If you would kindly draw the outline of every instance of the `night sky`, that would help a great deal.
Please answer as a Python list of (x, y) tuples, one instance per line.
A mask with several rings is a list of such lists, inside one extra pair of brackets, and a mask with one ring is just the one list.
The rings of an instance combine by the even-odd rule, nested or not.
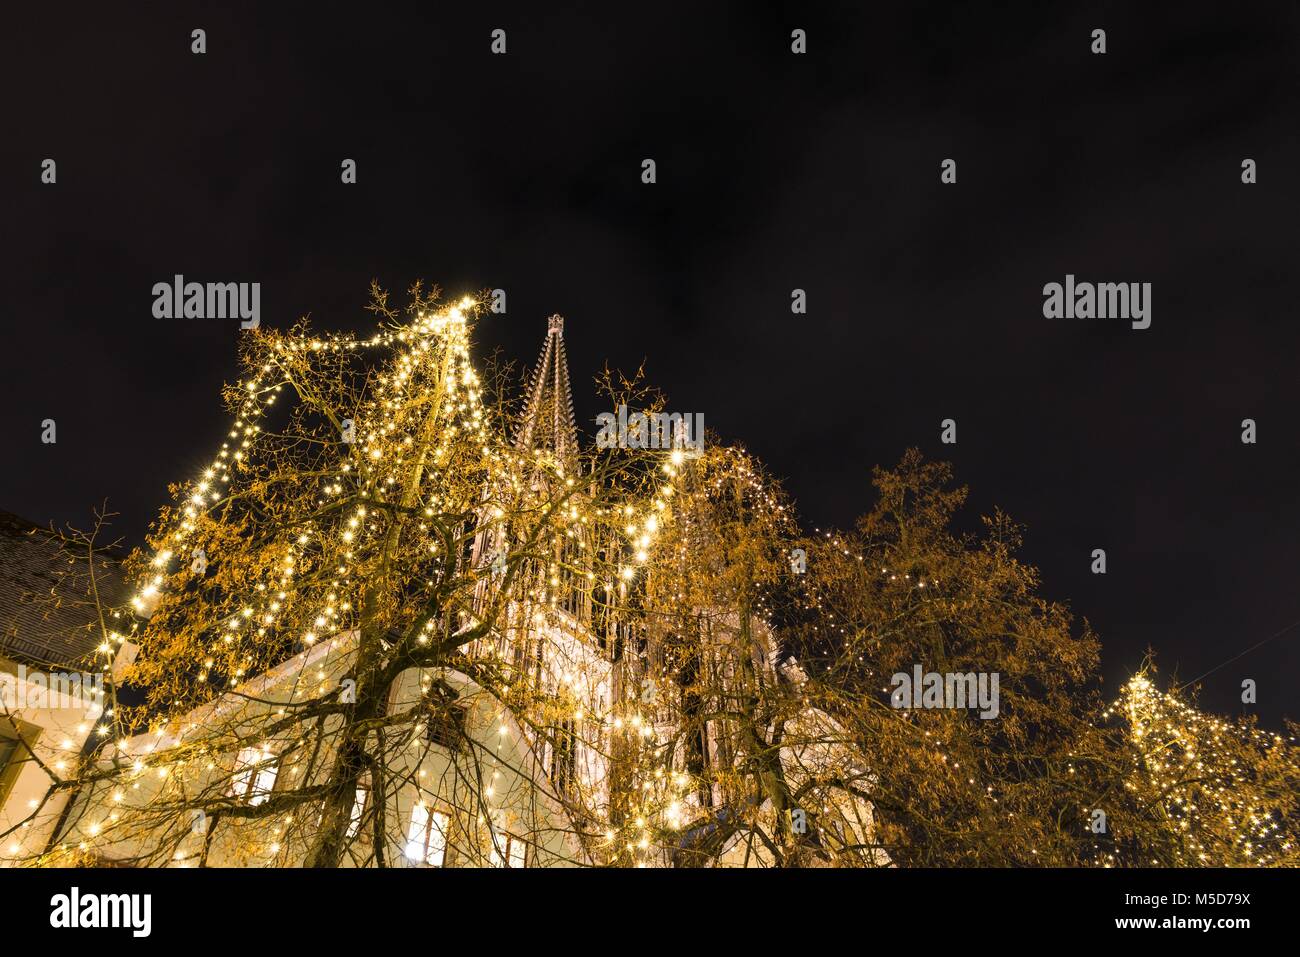
[[(282, 328), (306, 313), (322, 330), (370, 329), (364, 306), (372, 276), (396, 292), (420, 276), (456, 295), (505, 287), (509, 311), (479, 325), (479, 351), (534, 362), (551, 312), (564, 314), (578, 417), (592, 434), (598, 406), (590, 378), (604, 365), (645, 371), (676, 411), (703, 412), (708, 427), (754, 451), (794, 494), (806, 526), (846, 525), (871, 506), (870, 467), (895, 463), (909, 445), (950, 460), (972, 493), (966, 522), (998, 505), (1027, 526), (1024, 556), (1043, 570), (1043, 591), (1089, 619), (1101, 636), (1108, 693), (1155, 647), (1162, 670), (1190, 680), (1300, 620), (1295, 247), (1300, 12), (1295, 4), (1070, 4), (1070, 8), (852, 4), (811, 14), (804, 5), (585, 5), (557, 15), (531, 5), (423, 5), (420, 17), (352, 4), (333, 14), (169, 2), (130, 19), (109, 4), (12, 9), (0, 65), (7, 93), (0, 161), (6, 354), (0, 404), (8, 445), (0, 475), (0, 507), (39, 523), (82, 523), (107, 498), (125, 540), (138, 543), (172, 482), (194, 476), (225, 432), (219, 387), (236, 375), (237, 320), (154, 319), (152, 285), (180, 273), (195, 281), (261, 282), (263, 324)], [(1300, 625), (1208, 675), (1202, 704), (1235, 714), (1243, 677), (1257, 680), (1263, 721), (1300, 716)], [(1152, 324), (1043, 318), (1042, 287), (1070, 273), (1082, 280), (1152, 283)], [(958, 445), (939, 444), (943, 418), (958, 421)], [(1090, 573), (1092, 548), (1107, 549), (1108, 574)], [(490, 54), (491, 30), (507, 30), (507, 55)], [(342, 159), (358, 161), (358, 184), (340, 183)], [(793, 288), (807, 290), (808, 314), (791, 315)], [(1257, 420), (1258, 444), (1241, 443), (1241, 419)], [(957, 160), (958, 183), (940, 184), (940, 162)], [(641, 159), (656, 159), (658, 183), (641, 184)], [(807, 30), (808, 54), (791, 54), (792, 29)], [(192, 29), (207, 30), (207, 54), (190, 53)], [(1107, 30), (1107, 54), (1090, 53), (1092, 29)], [(57, 160), (57, 184), (39, 182), (45, 157)], [(1258, 162), (1258, 184), (1241, 183), (1241, 161)], [(57, 421), (57, 445), (39, 440), (45, 418)]]

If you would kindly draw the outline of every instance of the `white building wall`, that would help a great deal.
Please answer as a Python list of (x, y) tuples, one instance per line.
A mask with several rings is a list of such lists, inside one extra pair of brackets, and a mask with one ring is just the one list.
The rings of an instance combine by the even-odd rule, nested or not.
[(21, 860), (43, 850), (67, 802), (67, 791), (49, 797), (51, 778), (45, 768), (56, 774), (73, 774), (84, 745), (102, 711), (102, 695), (91, 694), (87, 685), (67, 691), (67, 684), (50, 681), (50, 674), (0, 658), (0, 720), (8, 734), (16, 731), (31, 749), (30, 754), (22, 743), (15, 748), (6, 777), (8, 792), (0, 797), (0, 864)]

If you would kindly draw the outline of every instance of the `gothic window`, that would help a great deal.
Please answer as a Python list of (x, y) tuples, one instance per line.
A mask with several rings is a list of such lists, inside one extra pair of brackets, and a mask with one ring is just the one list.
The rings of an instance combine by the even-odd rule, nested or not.
[(576, 765), (576, 746), (575, 723), (573, 718), (561, 720), (555, 728), (553, 738), (552, 777), (556, 787), (562, 791), (567, 790), (574, 780)]
[(359, 832), (368, 801), (369, 791), (366, 787), (357, 787), (355, 794), (354, 803), (350, 813), (349, 824), (346, 837), (350, 840), (355, 838)]
[[(708, 768), (708, 722), (701, 720), (703, 704), (697, 690), (693, 687), (698, 680), (700, 661), (697, 653), (691, 651), (683, 660), (678, 677), (682, 688), (682, 709), (686, 731), (685, 739), (686, 749), (685, 759), (687, 772), (697, 778), (703, 778)], [(706, 806), (711, 804), (711, 796), (702, 791), (701, 796)]]
[(269, 746), (243, 748), (238, 754), (231, 784), (232, 796), (243, 799), (251, 806), (257, 806), (265, 802), (273, 791), (278, 771), (276, 755), (270, 751)]
[(513, 665), (516, 671), (523, 672), (527, 667), (529, 659), (529, 649), (530, 639), (527, 623), (520, 623), (516, 630), (513, 652)]
[(576, 618), (582, 618), (582, 592), (579, 586), (581, 575), (580, 570), (583, 551), (579, 546), (577, 538), (566, 535), (561, 538), (559, 578), (559, 606)]
[(25, 753), (17, 728), (5, 719), (0, 718), (0, 804), (2, 804), (8, 792), (23, 767), (22, 757)]
[(448, 814), (420, 803), (413, 808), (407, 834), (405, 857), (413, 863), (433, 867), (442, 867), (445, 860), (450, 819)]
[(425, 737), (430, 744), (444, 748), (453, 753), (460, 753), (464, 747), (466, 736), (466, 725), (467, 711), (466, 706), (456, 701), (455, 693), (450, 689), (437, 685), (425, 692), (425, 703), (428, 709)]
[(457, 531), (461, 537), (458, 573), (462, 574), (468, 572), (472, 565), (475, 540), (477, 535), (477, 520), (472, 517), (464, 522)]
[(608, 649), (608, 639), (609, 609), (614, 595), (607, 581), (600, 580), (608, 573), (605, 550), (601, 549), (597, 553), (594, 568), (596, 580), (592, 582), (591, 603), (591, 629), (598, 645), (603, 651)]
[(8, 734), (0, 733), (0, 772), (8, 768), (10, 761), (17, 750), (19, 743), (18, 738), (9, 736)]
[(526, 866), (527, 846), (523, 840), (509, 833), (496, 833), (489, 856), (490, 866), (495, 867), (522, 868)]

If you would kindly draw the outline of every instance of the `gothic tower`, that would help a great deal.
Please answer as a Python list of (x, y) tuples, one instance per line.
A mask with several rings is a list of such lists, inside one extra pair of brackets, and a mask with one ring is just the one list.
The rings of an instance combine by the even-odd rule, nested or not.
[(567, 357), (563, 335), (564, 321), (562, 316), (556, 314), (549, 317), (547, 334), (538, 363), (532, 374), (521, 422), (516, 437), (516, 447), (521, 451), (541, 452), (550, 455), (559, 463), (571, 465), (576, 458), (577, 442)]

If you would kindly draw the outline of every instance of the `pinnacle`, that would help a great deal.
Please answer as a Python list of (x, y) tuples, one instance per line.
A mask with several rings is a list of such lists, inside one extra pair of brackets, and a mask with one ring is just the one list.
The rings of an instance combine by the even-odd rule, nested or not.
[(548, 318), (548, 329), (539, 360), (531, 378), (521, 424), (515, 444), (520, 450), (540, 450), (549, 452), (561, 460), (568, 459), (578, 451), (566, 349), (563, 337), (564, 318), (557, 313)]

